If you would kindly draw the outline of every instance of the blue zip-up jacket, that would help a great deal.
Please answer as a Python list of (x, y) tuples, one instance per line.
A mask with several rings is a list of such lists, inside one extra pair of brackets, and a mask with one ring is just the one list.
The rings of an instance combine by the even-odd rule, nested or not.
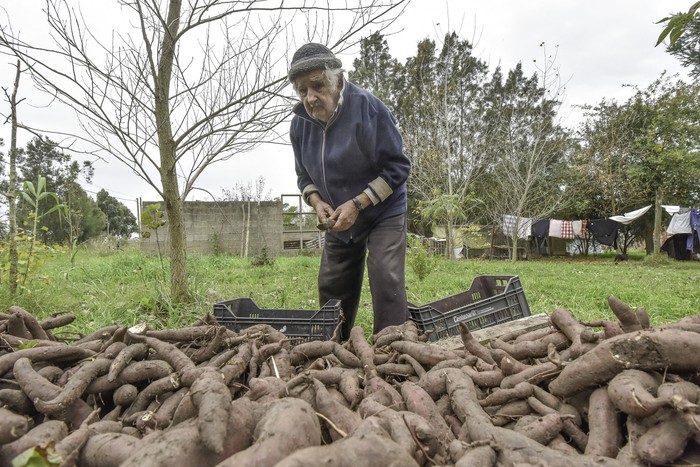
[(326, 126), (310, 117), (300, 101), (293, 110), (294, 116), (291, 123), (290, 137), (294, 152), (298, 188), (305, 194), (311, 191), (318, 191), (321, 198), (335, 209), (340, 205), (367, 190), (377, 203), (369, 206), (362, 211), (351, 228), (343, 232), (328, 232), (328, 234), (346, 242), (363, 237), (376, 222), (406, 212), (407, 208), (407, 194), (406, 181), (410, 172), (410, 162), (403, 150), (403, 142), (392, 114), (382, 102), (368, 91), (344, 80), (339, 107)]

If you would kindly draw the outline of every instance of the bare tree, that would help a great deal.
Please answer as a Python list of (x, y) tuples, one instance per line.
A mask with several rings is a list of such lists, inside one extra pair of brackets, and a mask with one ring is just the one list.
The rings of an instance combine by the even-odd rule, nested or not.
[(83, 133), (69, 135), (91, 148), (91, 152), (119, 160), (156, 190), (163, 199), (168, 221), (169, 252), (171, 261), (171, 290), (173, 301), (182, 302), (189, 300), (185, 248), (186, 234), (181, 205), (203, 171), (215, 163), (252, 149), (265, 140), (275, 139), (274, 128), (289, 115), (290, 101), (285, 95), (288, 54), (297, 46), (294, 25), (304, 25), (303, 39), (326, 43), (338, 53), (354, 45), (359, 31), (369, 27), (384, 28), (399, 14), (408, 0), (380, 0), (349, 2), (302, 0), (273, 2), (263, 1), (186, 0), (118, 0), (124, 16), (133, 22), (111, 30), (111, 44), (103, 44), (98, 38), (101, 31), (91, 30), (81, 11), (74, 9), (75, 0), (46, 0), (45, 12), (53, 43), (47, 46), (25, 42), (6, 25), (0, 32), (0, 47), (20, 59), (29, 70), (37, 86), (76, 111)]
[(9, 95), (7, 89), (2, 88), (10, 105), (10, 114), (11, 132), (9, 154), (8, 183), (7, 200), (9, 208), (8, 236), (9, 252), (8, 289), (10, 298), (14, 297), (17, 291), (18, 275), (18, 252), (16, 236), (17, 230), (17, 216), (16, 212), (17, 208), (16, 204), (17, 194), (16, 168), (17, 156), (17, 108), (18, 104), (17, 97), (21, 73), (20, 61), (18, 60), (16, 64), (16, 73), (12, 91)]
[(539, 73), (527, 79), (523, 74), (521, 65), (510, 71), (505, 82), (501, 82), (496, 73), (490, 87), (491, 101), (489, 150), (491, 154), (491, 165), (488, 179), (489, 187), (482, 190), (489, 215), (495, 225), (501, 224), (505, 215), (513, 215), (518, 221), (509, 234), (513, 245), (511, 260), (517, 261), (518, 232), (522, 229), (523, 218), (543, 219), (560, 207), (564, 197), (564, 191), (558, 185), (555, 171), (558, 163), (565, 159), (569, 146), (569, 136), (557, 122), (557, 111), (563, 97), (564, 88), (554, 64), (554, 57), (548, 56), (544, 50), (545, 62)]

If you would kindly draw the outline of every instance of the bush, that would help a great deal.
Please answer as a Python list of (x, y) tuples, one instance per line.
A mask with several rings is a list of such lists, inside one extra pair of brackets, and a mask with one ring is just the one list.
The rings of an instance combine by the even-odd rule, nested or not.
[(413, 237), (408, 237), (408, 243), (407, 262), (419, 280), (422, 281), (432, 272), (435, 266), (435, 259), (429, 256), (427, 250), (420, 240), (420, 239)]

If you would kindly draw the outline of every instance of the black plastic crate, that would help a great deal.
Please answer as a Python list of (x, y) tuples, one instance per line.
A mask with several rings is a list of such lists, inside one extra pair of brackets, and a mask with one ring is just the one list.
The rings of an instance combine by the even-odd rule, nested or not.
[(214, 315), (219, 323), (236, 332), (257, 324), (266, 324), (280, 331), (290, 338), (293, 345), (312, 340), (330, 340), (342, 318), (340, 300), (330, 300), (319, 310), (289, 310), (261, 309), (251, 298), (238, 298), (214, 304)]
[(518, 276), (506, 276), (484, 275), (474, 278), (469, 289), (460, 293), (435, 302), (420, 306), (409, 305), (410, 318), (424, 331), (429, 333), (429, 341), (435, 341), (447, 337), (460, 335), (459, 323), (464, 322), (471, 332), (531, 315), (530, 310)]

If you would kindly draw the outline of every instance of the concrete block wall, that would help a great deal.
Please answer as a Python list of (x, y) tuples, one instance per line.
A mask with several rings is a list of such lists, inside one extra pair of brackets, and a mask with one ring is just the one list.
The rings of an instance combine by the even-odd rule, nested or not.
[[(284, 248), (282, 236), (283, 224), (282, 201), (247, 202), (235, 201), (186, 201), (183, 205), (188, 252), (207, 254), (222, 253), (220, 254), (244, 255), (247, 240), (247, 256), (256, 256), (265, 246), (270, 255), (280, 254)], [(143, 253), (158, 254), (158, 245), (155, 232), (151, 230), (150, 238), (141, 238), (141, 249)], [(158, 229), (158, 240), (163, 253), (167, 254), (168, 242), (167, 213), (165, 218), (166, 224)], [(144, 207), (158, 202), (143, 201), (140, 212), (144, 212)], [(163, 211), (164, 202), (160, 202)]]

